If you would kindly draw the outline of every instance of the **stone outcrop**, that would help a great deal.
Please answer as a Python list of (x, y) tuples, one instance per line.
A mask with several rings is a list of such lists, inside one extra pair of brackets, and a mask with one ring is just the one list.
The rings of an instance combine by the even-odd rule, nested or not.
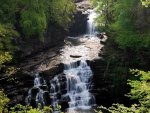
[(75, 36), (83, 34), (85, 34), (87, 30), (87, 25), (88, 15), (88, 11), (86, 10), (91, 9), (91, 6), (90, 6), (88, 1), (86, 0), (75, 0), (76, 4), (76, 8), (77, 10), (75, 14), (74, 15), (75, 19), (74, 17), (74, 23), (70, 26), (69, 33), (70, 36)]
[(24, 104), (25, 102), (25, 100), (24, 100), (27, 94), (28, 90), (28, 88), (30, 88), (33, 84), (34, 77), (30, 75), (26, 74), (21, 73), (23, 72), (19, 72), (14, 75), (9, 76), (7, 75), (2, 75), (5, 77), (0, 77), (3, 79), (0, 79), (1, 86), (4, 90), (7, 95), (10, 99), (9, 105), (12, 106), (16, 104)]
[(16, 54), (16, 57), (19, 58), (24, 58), (28, 56), (30, 56), (34, 54), (34, 55), (39, 52), (41, 52), (46, 49), (56, 46), (57, 46), (61, 43), (62, 43), (66, 35), (66, 31), (62, 28), (55, 25), (49, 25), (46, 30), (45, 35), (42, 40), (42, 41), (38, 38), (35, 36), (34, 36), (28, 40), (29, 39), (23, 40), (25, 39), (19, 39), (17, 42), (17, 43), (19, 46), (18, 50)]
[[(25, 101), (27, 100), (25, 100), (28, 94), (29, 89), (32, 88), (32, 100), (30, 100), (33, 107), (36, 107), (35, 98), (36, 98), (35, 96), (37, 93), (37, 88), (32, 86), (34, 86), (35, 71), (34, 73), (34, 70), (32, 74), (32, 72), (27, 72), (30, 70), (28, 70), (24, 69), (26, 70), (22, 70), (18, 71), (16, 74), (10, 76), (6, 75), (1, 75), (0, 84), (1, 86), (4, 90), (10, 100), (9, 105), (12, 106), (17, 104), (21, 104), (25, 105), (26, 104)], [(64, 65), (62, 64), (58, 64), (51, 68), (42, 72), (41, 70), (40, 75), (41, 76), (48, 82), (50, 82), (47, 80), (51, 80), (54, 76), (55, 75), (62, 73), (63, 69), (64, 69)], [(46, 101), (46, 105), (50, 105), (50, 99), (48, 102), (48, 98), (49, 99), (47, 95), (49, 88), (48, 88), (43, 85), (42, 87), (41, 85), (41, 89), (45, 90), (44, 96)], [(29, 67), (30, 69), (32, 68), (30, 67)]]

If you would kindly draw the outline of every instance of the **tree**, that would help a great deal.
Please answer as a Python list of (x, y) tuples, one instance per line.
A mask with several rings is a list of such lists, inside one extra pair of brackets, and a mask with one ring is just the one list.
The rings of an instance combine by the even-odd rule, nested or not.
[(104, 111), (106, 111), (110, 113), (130, 113), (128, 112), (133, 113), (150, 113), (150, 71), (146, 72), (138, 70), (131, 70), (131, 72), (134, 76), (133, 78), (128, 80), (128, 84), (131, 86), (131, 90), (129, 94), (126, 95), (132, 99), (134, 99), (138, 100), (139, 103), (138, 104), (134, 104), (130, 107), (126, 107), (122, 104), (113, 104), (112, 106), (108, 108), (100, 106), (99, 109), (101, 110), (96, 112), (101, 113)]
[(150, 4), (150, 0), (141, 0), (143, 6), (144, 5), (146, 7), (148, 7)]
[(2, 112), (4, 108), (5, 106), (6, 108), (6, 106), (9, 101), (9, 100), (5, 94), (4, 94), (3, 90), (0, 89), (0, 112), (2, 113)]
[(51, 22), (53, 23), (57, 23), (57, 26), (60, 26), (64, 28), (65, 29), (67, 29), (70, 22), (72, 18), (75, 8), (74, 2), (71, 0), (29, 0), (1, 0), (0, 3), (1, 4), (0, 11), (0, 23), (11, 23), (12, 25), (19, 24), (19, 25), (21, 29), (16, 29), (19, 31), (27, 38), (31, 38), (31, 37), (35, 36), (41, 39), (44, 37), (44, 34), (48, 24)]

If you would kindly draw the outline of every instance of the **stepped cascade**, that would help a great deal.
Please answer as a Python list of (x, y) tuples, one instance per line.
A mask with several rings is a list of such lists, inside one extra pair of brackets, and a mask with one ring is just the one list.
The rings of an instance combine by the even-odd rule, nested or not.
[[(61, 61), (64, 65), (64, 69), (63, 72), (57, 75), (54, 75), (54, 77), (50, 79), (45, 80), (37, 74), (36, 74), (34, 82), (34, 87), (29, 90), (28, 95), (26, 99), (27, 104), (31, 104), (32, 105), (33, 103), (37, 106), (39, 102), (42, 106), (50, 104), (55, 108), (57, 104), (63, 104), (65, 101), (65, 105), (67, 103), (68, 108), (71, 109), (89, 109), (96, 105), (94, 94), (93, 96), (90, 92), (90, 91), (92, 87), (92, 80), (93, 74), (91, 69), (86, 60), (90, 60), (96, 58), (98, 58), (98, 53), (100, 49), (99, 40), (96, 36), (95, 33), (95, 27), (94, 20), (96, 16), (96, 13), (92, 10), (90, 10), (87, 22), (87, 32), (85, 35), (77, 37), (73, 38), (75, 37), (68, 38), (68, 40), (79, 42), (81, 41), (81, 43), (73, 45), (72, 46), (73, 42), (70, 42), (70, 45), (66, 45), (62, 50), (62, 54), (60, 57)], [(79, 55), (79, 57), (75, 58), (73, 57), (77, 55)], [(95, 43), (94, 47), (93, 43)]]
[(37, 107), (40, 102), (41, 106), (49, 105), (50, 104), (50, 100), (49, 96), (48, 87), (46, 84), (46, 81), (42, 78), (38, 75), (40, 74), (35, 74), (34, 84), (33, 88), (31, 88), (28, 92), (28, 96), (26, 98), (26, 103), (30, 105), (31, 104), (33, 106)]
[[(91, 83), (92, 76), (92, 72), (90, 68), (87, 64), (86, 61), (81, 61), (79, 65), (80, 66), (77, 66), (77, 62), (70, 64), (65, 64), (64, 75), (64, 76), (66, 80), (66, 93), (62, 95), (60, 99), (64, 99), (68, 98), (69, 100), (68, 105), (69, 103), (69, 108), (80, 108), (84, 109), (89, 108), (93, 105), (95, 104), (95, 99), (93, 95), (89, 93), (89, 91)], [(53, 105), (55, 105), (59, 100), (59, 98), (57, 98), (57, 95), (60, 91), (61, 93), (61, 86), (59, 80), (60, 79), (56, 76), (55, 78), (50, 81), (51, 85), (51, 87), (50, 91), (51, 91), (50, 95), (53, 96)]]
[[(66, 101), (68, 101), (69, 108), (78, 108), (87, 109), (95, 105), (95, 99), (93, 95), (89, 93), (90, 87), (91, 86), (92, 72), (90, 68), (87, 64), (86, 61), (80, 61), (79, 65), (78, 66), (77, 62), (64, 65), (64, 70), (63, 74), (57, 75), (51, 80), (50, 81), (50, 86), (47, 85), (45, 80), (42, 78), (37, 74), (34, 80), (34, 87), (29, 90), (28, 95), (26, 99), (27, 104), (31, 104), (34, 101), (37, 107), (39, 102), (41, 105), (42, 106), (47, 105), (48, 101), (47, 99), (49, 99), (50, 100), (48, 97), (51, 97), (51, 104), (55, 107), (58, 104), (56, 103), (60, 103), (65, 100)], [(49, 86), (50, 90), (48, 91), (47, 89)], [(35, 98), (35, 100), (33, 100), (31, 99)], [(45, 97), (46, 95), (47, 97)], [(59, 95), (60, 94), (62, 95)]]

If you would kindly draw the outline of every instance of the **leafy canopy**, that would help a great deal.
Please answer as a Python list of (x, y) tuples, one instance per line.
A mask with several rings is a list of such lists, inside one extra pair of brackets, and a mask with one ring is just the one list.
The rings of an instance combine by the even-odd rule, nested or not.
[(139, 104), (134, 104), (130, 107), (126, 107), (122, 104), (114, 104), (110, 107), (108, 108), (100, 106), (99, 109), (101, 110), (96, 112), (101, 113), (104, 111), (107, 111), (109, 113), (150, 113), (150, 71), (146, 72), (138, 70), (131, 70), (131, 72), (134, 76), (133, 79), (128, 80), (128, 84), (131, 86), (131, 90), (129, 94), (126, 95), (132, 99), (135, 99), (139, 101)]

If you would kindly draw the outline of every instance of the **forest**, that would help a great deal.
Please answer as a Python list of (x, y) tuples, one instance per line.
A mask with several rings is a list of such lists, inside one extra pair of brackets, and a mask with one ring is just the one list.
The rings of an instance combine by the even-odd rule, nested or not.
[[(58, 112), (71, 113), (150, 113), (150, 0), (20, 0), (0, 0), (0, 113), (53, 113)], [(10, 83), (15, 86), (31, 78), (32, 82), (28, 85), (24, 85), (27, 89), (26, 94), (20, 93), (26, 97), (30, 96), (28, 91), (31, 87), (31, 96), (33, 96), (38, 88), (39, 92), (34, 99), (31, 99), (29, 104), (22, 103), (25, 99), (20, 102), (11, 103), (13, 99), (11, 97), (12, 95), (16, 98), (17, 93), (11, 94), (10, 96), (11, 88), (8, 87)], [(94, 23), (96, 31), (95, 34), (91, 34), (85, 33), (86, 36), (77, 36), (80, 38), (84, 37), (80, 43), (76, 38), (77, 37), (65, 39), (71, 31), (70, 29), (81, 30), (78, 28), (84, 25), (82, 21), (86, 21), (88, 25), (88, 18), (90, 21), (90, 10), (95, 11), (96, 15), (94, 19)], [(84, 93), (80, 90), (89, 90), (87, 91), (94, 94), (88, 94), (93, 96), (95, 96), (94, 108), (93, 112), (86, 111), (82, 112), (78, 111), (74, 112), (65, 112), (65, 109), (73, 107), (77, 108), (80, 106), (87, 106), (83, 96), (75, 97), (79, 99), (74, 99), (74, 95), (81, 94), (78, 92)], [(63, 93), (69, 94), (69, 97), (65, 97), (63, 103), (61, 98), (57, 104), (57, 100), (54, 106), (48, 103), (53, 103), (55, 95), (51, 95), (53, 90), (59, 94), (63, 97)], [(91, 72), (93, 74), (92, 81), (94, 85), (94, 91), (84, 87), (93, 87), (89, 86), (78, 87), (78, 82), (86, 84), (86, 81), (90, 81)], [(98, 50), (101, 53), (93, 53), (94, 49), (91, 48), (95, 45), (99, 49), (96, 42), (98, 41), (92, 37), (97, 37), (100, 44), (104, 43), (102, 50)], [(86, 80), (83, 80), (76, 77), (72, 79), (70, 78), (76, 73), (86, 77)], [(50, 64), (46, 64), (49, 70), (43, 71), (40, 66), (49, 60)], [(24, 72), (34, 70), (43, 76), (32, 76), (33, 73), (36, 75), (38, 73), (30, 72), (26, 73)], [(62, 90), (65, 86), (60, 84), (67, 80), (67, 91)], [(93, 55), (100, 54), (99, 56), (103, 57), (104, 61), (99, 60)], [(95, 42), (88, 42), (88, 46), (83, 39), (87, 40), (95, 40)], [(91, 100), (88, 100), (88, 106), (92, 106), (90, 103), (93, 97), (87, 96)], [(53, 49), (44, 54), (51, 56), (45, 58), (43, 53), (50, 49)], [(79, 101), (83, 97), (83, 103), (79, 102), (75, 104), (70, 102)], [(84, 55), (87, 56), (86, 52), (89, 48), (89, 57), (82, 58)], [(101, 38), (105, 38), (105, 36), (109, 38), (105, 42), (101, 41)], [(61, 50), (56, 50), (55, 47), (60, 47), (59, 45), (63, 46)], [(41, 89), (45, 92), (42, 96), (39, 96)], [(42, 54), (39, 59), (32, 59), (40, 54)], [(50, 84), (50, 88), (45, 88), (45, 84)], [(23, 67), (32, 65), (28, 70)], [(89, 24), (88, 28), (93, 31), (93, 25), (91, 29)], [(54, 51), (54, 58), (50, 58)], [(59, 83), (60, 91), (57, 92), (58, 88)], [(50, 96), (47, 95), (48, 90), (50, 92)], [(35, 107), (33, 103), (39, 104)], [(79, 88), (74, 89), (74, 85)], [(108, 93), (103, 95), (103, 91)], [(64, 51), (61, 53), (57, 52), (59, 51)], [(100, 69), (104, 66), (104, 70)], [(82, 61), (84, 59), (87, 63)], [(81, 28), (81, 29), (85, 29), (85, 27)], [(69, 47), (66, 50), (65, 47)], [(69, 54), (69, 57), (65, 54)], [(73, 92), (75, 89), (77, 92)], [(63, 71), (60, 72), (61, 68)], [(23, 79), (20, 80), (21, 76)], [(39, 71), (39, 66), (41, 70)], [(83, 46), (81, 45), (84, 42)]]

